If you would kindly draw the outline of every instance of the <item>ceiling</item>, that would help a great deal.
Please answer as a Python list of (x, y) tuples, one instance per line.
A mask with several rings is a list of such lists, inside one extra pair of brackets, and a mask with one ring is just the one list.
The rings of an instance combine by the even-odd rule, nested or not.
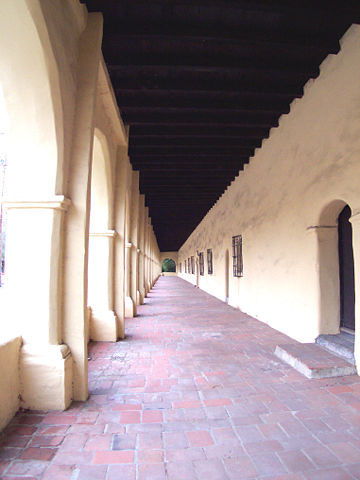
[(328, 54), (336, 54), (339, 49), (339, 39), (352, 23), (360, 23), (360, 0), (236, 0), (85, 0), (88, 11), (102, 11), (104, 18), (103, 52), (123, 120), (130, 126), (129, 156), (134, 169), (140, 171), (140, 191), (145, 195), (160, 251), (177, 251), (245, 164), (272, 127), (277, 126), (280, 115), (287, 113), (292, 99), (302, 96), (304, 84), (319, 73), (319, 65)]

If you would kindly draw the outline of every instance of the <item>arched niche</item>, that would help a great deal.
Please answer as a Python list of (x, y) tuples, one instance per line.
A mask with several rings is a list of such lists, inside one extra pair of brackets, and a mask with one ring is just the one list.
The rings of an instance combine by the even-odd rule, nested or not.
[(7, 174), (6, 195), (11, 198), (31, 199), (49, 197), (62, 192), (63, 172), (63, 114), (60, 87), (59, 74), (42, 9), (39, 1), (14, 0), (0, 3), (0, 80), (9, 117), (9, 156), (11, 160)]

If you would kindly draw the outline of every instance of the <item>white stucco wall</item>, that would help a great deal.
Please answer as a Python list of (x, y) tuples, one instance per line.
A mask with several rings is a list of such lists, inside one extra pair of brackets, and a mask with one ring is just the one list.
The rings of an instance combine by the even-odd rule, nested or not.
[[(319, 225), (321, 212), (326, 205), (337, 198), (349, 204), (354, 215), (360, 208), (360, 54), (360, 26), (352, 26), (343, 38), (339, 53), (326, 58), (322, 64), (319, 77), (306, 83), (303, 98), (293, 101), (289, 114), (281, 116), (278, 128), (274, 128), (245, 168), (204, 218), (179, 251), (178, 261), (183, 263), (190, 256), (203, 251), (205, 260), (205, 275), (199, 278), (199, 287), (220, 299), (225, 300), (225, 254), (229, 250), (229, 303), (234, 306), (300, 341), (313, 341), (319, 333), (319, 305), (318, 242), (310, 227)], [(232, 277), (232, 236), (242, 234), (243, 246), (244, 276), (239, 278)], [(212, 247), (214, 274), (207, 276), (206, 249)], [(194, 283), (197, 275), (185, 274), (183, 269), (182, 277)]]

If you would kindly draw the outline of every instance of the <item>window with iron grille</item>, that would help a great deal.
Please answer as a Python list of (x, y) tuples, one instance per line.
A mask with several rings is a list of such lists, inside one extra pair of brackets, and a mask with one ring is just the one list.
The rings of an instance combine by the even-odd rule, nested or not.
[(242, 246), (242, 235), (232, 236), (232, 240), (233, 262), (233, 276), (236, 277), (242, 277), (243, 275), (243, 267)]
[(194, 256), (191, 256), (191, 273), (194, 274), (195, 274), (195, 269), (194, 260)]
[(212, 249), (207, 249), (207, 260), (208, 270), (208, 274), (213, 274), (213, 262), (212, 253)]
[(199, 271), (200, 275), (204, 275), (204, 254), (205, 253), (201, 252), (199, 254)]

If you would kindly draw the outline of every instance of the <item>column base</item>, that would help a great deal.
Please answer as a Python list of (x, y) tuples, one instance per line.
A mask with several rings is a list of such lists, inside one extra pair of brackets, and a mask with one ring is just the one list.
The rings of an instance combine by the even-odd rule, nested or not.
[(125, 317), (130, 318), (136, 316), (136, 306), (133, 301), (131, 297), (127, 296), (125, 298)]
[(66, 344), (60, 345), (48, 345), (24, 344), (20, 352), (20, 379), (21, 407), (36, 410), (65, 410), (71, 403), (73, 395), (72, 389), (73, 375), (73, 369), (72, 356), (69, 348)]
[(118, 338), (118, 324), (117, 317), (113, 311), (99, 311), (91, 309), (90, 326), (90, 339), (94, 341), (101, 341), (116, 342)]
[(124, 318), (117, 317), (118, 333), (118, 338), (120, 339), (124, 339), (125, 337), (125, 323)]
[(144, 303), (144, 299), (145, 295), (143, 291), (142, 293), (139, 289), (137, 292), (137, 305), (142, 305)]

